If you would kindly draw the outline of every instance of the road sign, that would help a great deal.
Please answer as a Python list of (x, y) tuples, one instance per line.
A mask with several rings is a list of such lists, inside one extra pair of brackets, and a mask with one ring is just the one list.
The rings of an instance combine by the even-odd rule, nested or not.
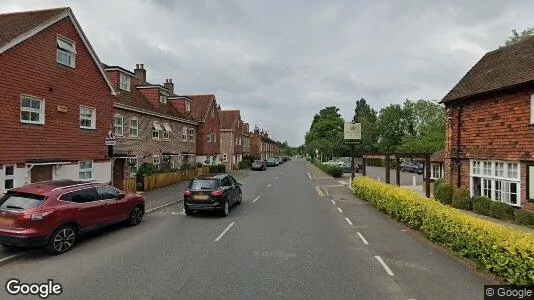
[(361, 123), (356, 123), (346, 122), (344, 125), (344, 139), (347, 140), (361, 140)]
[(115, 146), (116, 144), (117, 138), (113, 131), (111, 130), (109, 130), (105, 138), (105, 145), (110, 146)]

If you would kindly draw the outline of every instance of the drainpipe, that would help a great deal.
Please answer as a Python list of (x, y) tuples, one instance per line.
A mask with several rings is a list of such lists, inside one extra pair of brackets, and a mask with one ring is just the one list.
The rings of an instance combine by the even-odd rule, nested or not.
[(457, 188), (461, 188), (461, 158), (460, 160), (461, 151), (460, 147), (461, 143), (461, 126), (460, 128), (461, 122), (462, 106), (460, 105), (458, 106), (457, 107), (458, 111), (457, 120), (457, 146), (456, 155), (457, 175)]

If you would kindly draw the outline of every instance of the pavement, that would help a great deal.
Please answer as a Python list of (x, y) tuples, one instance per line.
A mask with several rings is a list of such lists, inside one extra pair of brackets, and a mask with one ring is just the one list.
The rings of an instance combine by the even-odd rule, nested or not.
[[(37, 248), (0, 267), (0, 282), (4, 283), (11, 278), (17, 278), (24, 282), (45, 282), (49, 278), (62, 285), (63, 293), (50, 299), (251, 299), (472, 299), (483, 299), (483, 285), (497, 283), (491, 278), (476, 272), (468, 265), (353, 196), (348, 188), (302, 160), (294, 160), (262, 172), (249, 172), (238, 179), (243, 183), (244, 203), (233, 208), (226, 218), (205, 213), (186, 217), (181, 203), (172, 204), (145, 216), (142, 223), (135, 227), (116, 226), (82, 237), (71, 251), (57, 256), (48, 256)], [(171, 195), (160, 189), (150, 193), (173, 200), (180, 186), (166, 188)], [(0, 299), (11, 299), (5, 290), (0, 288)]]

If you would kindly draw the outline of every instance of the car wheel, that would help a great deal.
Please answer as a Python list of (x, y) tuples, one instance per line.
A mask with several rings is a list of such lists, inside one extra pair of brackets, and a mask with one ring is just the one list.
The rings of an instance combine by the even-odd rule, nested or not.
[(144, 213), (144, 210), (142, 206), (138, 205), (136, 205), (131, 211), (129, 216), (128, 221), (129, 226), (133, 226), (138, 225), (141, 221), (143, 217)]
[(55, 255), (63, 253), (71, 249), (76, 239), (76, 234), (77, 236), (76, 229), (71, 225), (64, 225), (59, 228), (52, 234), (47, 243), (45, 247), (47, 252), (50, 254)]
[(221, 214), (224, 218), (225, 217), (229, 214), (229, 209), (230, 209), (229, 205), (229, 201), (227, 200), (226, 199), (223, 209), (221, 210)]
[(192, 215), (193, 215), (193, 211), (189, 209), (185, 209), (184, 207), (184, 210), (185, 214), (189, 216)]

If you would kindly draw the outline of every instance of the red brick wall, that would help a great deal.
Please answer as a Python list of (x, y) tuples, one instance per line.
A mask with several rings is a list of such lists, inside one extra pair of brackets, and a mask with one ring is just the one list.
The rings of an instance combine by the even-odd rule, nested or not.
[(159, 97), (160, 95), (159, 88), (155, 87), (153, 88), (142, 88), (138, 89), (141, 94), (148, 100), (149, 100), (151, 104), (155, 107), (159, 107)]
[[(88, 159), (105, 159), (107, 153), (104, 138), (112, 123), (113, 105), (113, 97), (110, 90), (96, 64), (91, 57), (70, 19), (66, 18), (10, 49), (0, 55), (0, 101), (2, 108), (0, 143), (0, 163), (21, 163), (29, 159), (61, 159), (74, 161)], [(20, 119), (20, 94), (27, 94), (45, 99), (45, 125), (21, 124)], [(77, 53), (75, 69), (56, 63), (57, 33), (74, 41)], [(84, 105), (96, 108), (96, 130), (79, 129), (79, 105)], [(56, 109), (58, 105), (67, 106), (67, 112), (60, 112)]]
[[(220, 134), (220, 122), (217, 110), (213, 118), (210, 113), (207, 114), (205, 123), (200, 123), (197, 130), (197, 155), (209, 155), (217, 153), (221, 153), (220, 148), (221, 135)], [(217, 135), (217, 142), (208, 143), (207, 134), (211, 131)], [(216, 102), (213, 100), (212, 106), (216, 106)]]
[(250, 147), (251, 155), (256, 158), (260, 158), (261, 157), (260, 144), (260, 138), (258, 135), (252, 134), (250, 138)]
[[(502, 93), (462, 102), (464, 106), (461, 113), (461, 119), (460, 146), (462, 150), (461, 185), (469, 188), (469, 159), (517, 161), (534, 161), (534, 127), (530, 126), (530, 98), (534, 88), (523, 88), (512, 92)], [(451, 159), (454, 155), (457, 143), (458, 113), (459, 109), (451, 104), (447, 104), (446, 123), (445, 170), (445, 178), (455, 186), (458, 172)], [(526, 202), (526, 165), (521, 163), (521, 199), (523, 207), (534, 208), (534, 204)]]

